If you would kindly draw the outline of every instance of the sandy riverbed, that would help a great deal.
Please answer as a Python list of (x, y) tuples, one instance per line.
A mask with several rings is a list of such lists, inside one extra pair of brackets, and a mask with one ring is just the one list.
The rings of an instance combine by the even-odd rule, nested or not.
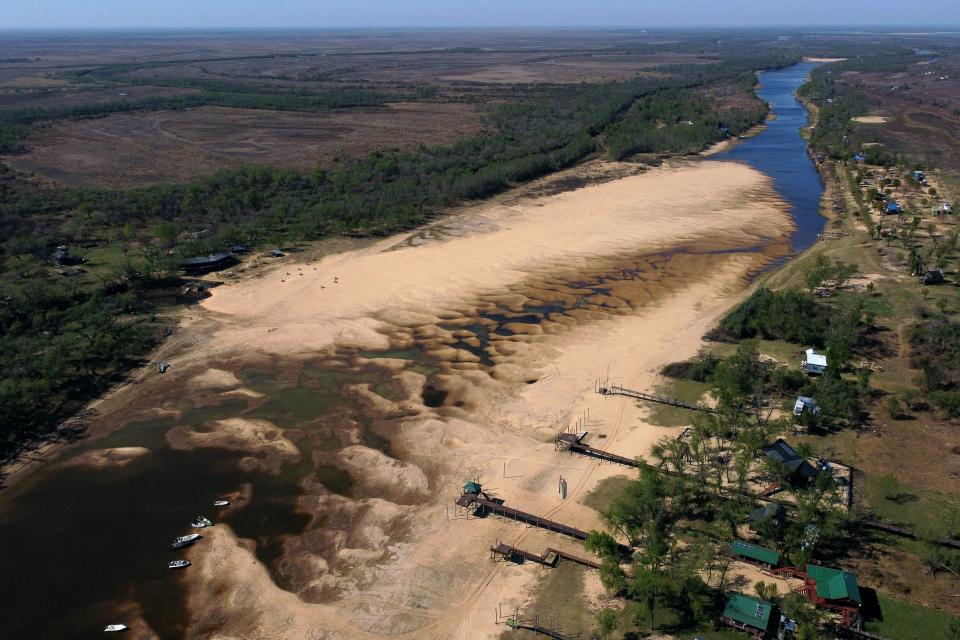
[[(498, 539), (538, 552), (549, 546), (584, 555), (582, 544), (491, 517), (480, 519), (459, 516), (451, 506), (465, 480), (475, 478), (509, 505), (588, 529), (601, 526), (596, 512), (579, 502), (601, 480), (625, 470), (554, 451), (553, 435), (584, 417), (594, 445), (628, 456), (644, 455), (658, 439), (678, 431), (647, 424), (645, 409), (623, 399), (595, 395), (595, 380), (604, 376), (630, 387), (650, 389), (662, 364), (694, 355), (704, 332), (744, 291), (747, 276), (786, 251), (791, 222), (767, 177), (741, 164), (711, 161), (685, 161), (546, 197), (534, 187), (465, 209), (426, 228), (315, 261), (289, 256), (256, 277), (215, 288), (212, 297), (188, 311), (181, 334), (161, 356), (174, 364), (169, 373), (115, 394), (102, 408), (106, 420), (135, 406), (160, 407), (186, 390), (204, 397), (252, 397), (237, 374), (252, 362), (261, 370), (280, 363), (327, 357), (362, 359), (357, 350), (416, 347), (439, 367), (430, 380), (446, 399), (430, 408), (421, 397), (428, 378), (402, 360), (384, 360), (374, 365), (397, 381), (405, 397), (383, 398), (368, 384), (349, 388), (355, 402), (378, 414), (390, 438), (389, 455), (355, 442), (335, 453), (335, 462), (357, 480), (351, 496), (333, 494), (308, 475), (297, 508), (313, 518), (303, 534), (288, 539), (278, 563), (290, 590), (280, 589), (253, 553), (252, 541), (238, 539), (226, 524), (215, 527), (189, 553), (190, 638), (494, 638), (501, 632), (490, 610), (523, 607), (535, 591), (539, 568), (493, 562), (487, 550)], [(283, 425), (230, 419), (197, 430), (180, 426), (166, 436), (180, 448), (212, 446), (221, 439), (251, 455), (297, 456)], [(525, 308), (550, 307), (538, 323), (524, 319)], [(568, 481), (569, 497), (561, 501), (556, 488), (561, 475)]]
[[(474, 207), (422, 230), (313, 262), (291, 260), (253, 279), (216, 289), (197, 317), (209, 333), (203, 357), (225, 357), (252, 350), (272, 358), (303, 358), (344, 349), (416, 346), (447, 366), (437, 382), (448, 395), (445, 407), (409, 413), (393, 421), (392, 449), (402, 453), (403, 463), (381, 460), (382, 454), (354, 447), (342, 454), (354, 473), (363, 476), (363, 464), (373, 464), (365, 486), (376, 488), (388, 480), (378, 470), (400, 471), (416, 500), (390, 500), (372, 491), (353, 499), (321, 494), (301, 501), (303, 511), (341, 513), (344, 540), (332, 556), (312, 553), (309, 535), (288, 543), (285, 560), (296, 579), (295, 594), (278, 588), (244, 543), (223, 527), (190, 553), (197, 570), (191, 576), (192, 633), (220, 623), (219, 637), (350, 637), (493, 638), (503, 629), (496, 626), (490, 608), (523, 606), (536, 588), (537, 570), (491, 562), (487, 549), (497, 538), (538, 551), (550, 545), (583, 554), (582, 545), (500, 520), (457, 517), (450, 506), (464, 480), (475, 477), (509, 504), (587, 529), (600, 526), (597, 514), (578, 501), (602, 479), (624, 471), (553, 451), (552, 434), (589, 413), (589, 431), (607, 436), (593, 444), (626, 455), (644, 455), (659, 438), (677, 431), (645, 424), (645, 409), (625, 400), (595, 396), (594, 379), (608, 374), (621, 383), (646, 390), (654, 383), (659, 365), (695, 354), (705, 329), (744, 291), (745, 276), (782, 251), (792, 224), (766, 178), (741, 164), (714, 162), (687, 162), (552, 196), (500, 200)], [(478, 339), (465, 328), (479, 311), (494, 306), (521, 311), (524, 305), (550, 298), (572, 300), (587, 294), (586, 303), (538, 324), (514, 324), (508, 335), (491, 336), (486, 364), (456, 342)], [(611, 284), (600, 293), (579, 291), (577, 283), (601, 273)], [(559, 500), (556, 484), (562, 474), (571, 488), (567, 500)], [(635, 268), (630, 278), (610, 278), (621, 263)], [(185, 366), (199, 358), (196, 352), (183, 356)]]

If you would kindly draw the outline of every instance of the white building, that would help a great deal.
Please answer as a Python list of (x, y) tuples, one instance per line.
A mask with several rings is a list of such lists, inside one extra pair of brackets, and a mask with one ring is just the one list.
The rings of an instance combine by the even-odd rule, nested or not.
[(803, 371), (809, 374), (815, 374), (819, 375), (824, 373), (827, 368), (827, 360), (826, 355), (818, 353), (815, 349), (811, 348), (806, 350), (805, 360), (802, 364)]

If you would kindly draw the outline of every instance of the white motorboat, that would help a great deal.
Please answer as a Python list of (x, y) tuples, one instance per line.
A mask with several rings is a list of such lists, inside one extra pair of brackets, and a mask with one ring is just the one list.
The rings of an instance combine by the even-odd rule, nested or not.
[(202, 528), (212, 526), (213, 523), (207, 518), (203, 516), (197, 516), (191, 524), (192, 527), (197, 528)]
[(174, 541), (169, 547), (174, 550), (182, 548), (188, 546), (194, 542), (201, 537), (200, 534), (195, 533), (177, 537)]
[(227, 500), (217, 500), (212, 504), (216, 507), (225, 507), (230, 505), (230, 502)]
[(168, 569), (180, 569), (188, 567), (192, 564), (186, 560), (175, 560), (168, 563)]
[(127, 626), (123, 624), (111, 624), (104, 627), (104, 632), (122, 632), (128, 630)]

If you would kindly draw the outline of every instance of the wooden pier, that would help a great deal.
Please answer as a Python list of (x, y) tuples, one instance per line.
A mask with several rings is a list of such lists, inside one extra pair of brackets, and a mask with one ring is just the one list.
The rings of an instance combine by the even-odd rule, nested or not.
[(565, 450), (604, 461), (636, 468), (649, 468), (666, 475), (677, 476), (678, 474), (674, 471), (656, 467), (636, 458), (629, 458), (591, 447), (581, 441), (587, 433), (578, 433), (562, 432), (555, 438), (555, 449), (560, 450)]
[(657, 395), (628, 389), (618, 385), (610, 385), (602, 384), (597, 387), (597, 393), (604, 395), (620, 395), (642, 400), (666, 405), (696, 411), (703, 411), (709, 413), (715, 413), (714, 409), (701, 405), (695, 405), (664, 396)]
[(573, 637), (559, 632), (549, 627), (541, 625), (537, 619), (525, 621), (513, 618), (509, 618), (506, 624), (513, 629), (524, 629), (558, 640), (573, 640)]
[(553, 568), (557, 566), (561, 560), (566, 560), (589, 568), (600, 569), (600, 563), (573, 555), (560, 550), (548, 547), (542, 554), (538, 555), (532, 552), (505, 544), (498, 540), (495, 545), (490, 547), (491, 557), (500, 557), (508, 561), (512, 561), (518, 564), (522, 561), (529, 561)]
[(502, 503), (491, 499), (483, 493), (463, 493), (456, 502), (457, 507), (464, 508), (476, 507), (475, 513), (491, 513), (533, 526), (562, 534), (580, 540), (586, 540), (587, 532), (570, 526), (515, 509), (506, 506)]

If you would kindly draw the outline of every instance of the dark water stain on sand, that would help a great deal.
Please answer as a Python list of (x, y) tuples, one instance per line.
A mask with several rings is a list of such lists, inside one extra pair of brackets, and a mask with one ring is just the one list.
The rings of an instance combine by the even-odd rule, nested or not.
[[(181, 638), (188, 624), (184, 583), (190, 580), (190, 569), (178, 573), (166, 569), (166, 563), (183, 555), (168, 548), (174, 537), (190, 532), (189, 523), (196, 514), (229, 523), (239, 537), (255, 540), (257, 557), (266, 564), (279, 587), (290, 588), (286, 577), (273, 569), (287, 537), (303, 532), (311, 518), (297, 510), (301, 480), (310, 474), (334, 493), (349, 495), (354, 482), (348, 473), (332, 465), (313, 465), (311, 451), (334, 452), (349, 442), (326, 427), (312, 434), (314, 422), (339, 411), (356, 411), (356, 402), (338, 391), (345, 384), (380, 380), (376, 374), (306, 365), (295, 377), (279, 378), (277, 372), (253, 370), (239, 374), (248, 387), (269, 396), (261, 400), (229, 398), (197, 407), (181, 404), (181, 415), (134, 421), (101, 439), (84, 444), (5, 493), (0, 508), (0, 539), (4, 556), (4, 579), (0, 581), (0, 638), (72, 638), (99, 635), (105, 623), (129, 621), (128, 602), (140, 602), (143, 619), (163, 638)], [(164, 434), (176, 425), (188, 425), (198, 431), (211, 431), (213, 421), (236, 417), (267, 419), (283, 428), (297, 428), (306, 434), (297, 443), (302, 455), (299, 462), (284, 465), (276, 475), (240, 463), (245, 453), (221, 449), (174, 450), (167, 442)], [(63, 466), (64, 462), (90, 449), (146, 446), (151, 452), (120, 467), (97, 470)], [(218, 514), (212, 500), (252, 485), (251, 497)], [(360, 434), (362, 443), (388, 452), (389, 441), (374, 432)], [(203, 553), (202, 540), (198, 541), (195, 552)]]

